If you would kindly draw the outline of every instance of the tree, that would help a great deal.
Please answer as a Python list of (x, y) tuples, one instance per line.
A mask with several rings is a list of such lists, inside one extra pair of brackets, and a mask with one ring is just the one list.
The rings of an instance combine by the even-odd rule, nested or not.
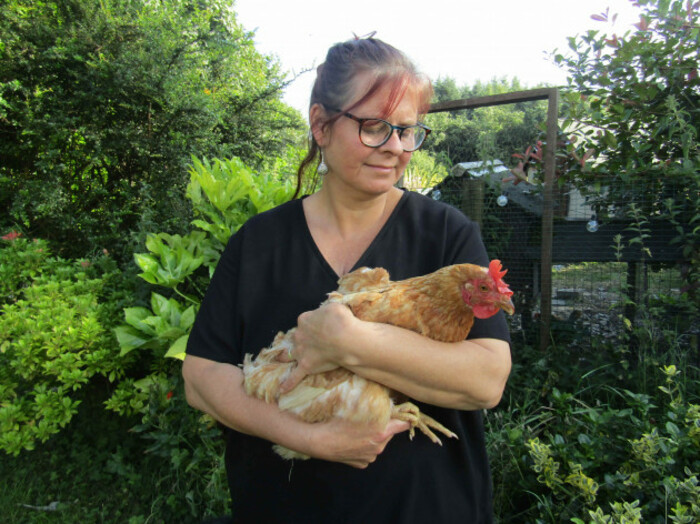
[[(535, 140), (539, 131), (539, 126), (545, 119), (544, 106), (538, 102), (533, 102), (460, 111), (443, 112), (429, 115), (427, 122), (434, 130), (424, 148), (439, 158), (447, 158), (448, 167), (461, 162), (499, 158), (505, 162), (509, 161), (513, 153), (522, 149), (524, 145)], [(434, 88), (435, 93), (434, 102), (440, 102), (485, 96), (523, 90), (524, 88), (517, 79), (493, 79), (487, 83), (478, 82), (472, 86), (457, 86), (454, 79), (448, 77), (436, 80)]]
[(299, 114), (279, 101), (285, 81), (276, 63), (256, 52), (251, 35), (240, 26), (228, 4), (220, 0), (178, 0), (156, 3), (145, 0), (78, 0), (44, 1), (12, 0), (0, 6), (0, 158), (0, 204), (10, 211), (8, 220), (60, 246), (63, 255), (78, 255), (106, 247), (128, 252), (129, 234), (153, 223), (170, 230), (179, 230), (189, 219), (189, 208), (184, 196), (190, 157), (239, 157), (256, 167), (301, 139), (302, 120)]
[[(582, 36), (569, 38), (570, 54), (555, 53), (555, 61), (569, 71), (568, 87), (563, 96), (563, 129), (571, 136), (568, 153), (577, 161), (563, 178), (580, 188), (597, 209), (599, 221), (611, 217), (626, 217), (643, 226), (646, 219), (668, 220), (674, 229), (675, 241), (683, 245), (688, 290), (697, 288), (700, 262), (700, 198), (700, 151), (698, 147), (698, 130), (700, 126), (700, 80), (697, 73), (700, 60), (700, 2), (689, 0), (638, 0), (634, 3), (640, 8), (640, 19), (635, 28), (621, 35), (592, 30)], [(616, 16), (606, 12), (592, 16), (602, 24), (615, 23)], [(637, 241), (644, 242), (644, 233), (642, 227)]]

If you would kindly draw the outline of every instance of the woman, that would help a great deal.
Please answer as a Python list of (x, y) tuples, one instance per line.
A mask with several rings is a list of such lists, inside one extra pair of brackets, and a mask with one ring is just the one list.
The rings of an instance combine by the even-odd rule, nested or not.
[[(227, 427), (226, 462), (235, 522), (309, 522), (387, 523), (410, 522), (490, 522), (492, 518), (490, 477), (480, 410), (498, 404), (510, 369), (509, 339), (503, 315), (475, 323), (468, 340), (452, 344), (437, 342), (398, 327), (360, 321), (345, 307), (335, 304), (318, 307), (342, 275), (360, 266), (385, 267), (395, 280), (428, 273), (451, 263), (489, 263), (477, 226), (453, 208), (395, 187), (412, 155), (428, 132), (417, 119), (427, 111), (432, 87), (401, 52), (377, 39), (366, 38), (334, 45), (319, 68), (310, 103), (311, 148), (299, 171), (321, 159), (322, 185), (318, 192), (254, 217), (232, 237), (219, 263), (190, 337), (183, 371), (189, 404), (212, 415)], [(293, 356), (298, 366), (284, 387), (290, 389), (306, 375), (342, 366), (408, 395), (427, 413), (458, 434), (459, 440), (449, 439), (440, 447), (420, 435), (409, 442), (406, 423), (392, 419), (386, 427), (362, 427), (339, 421), (309, 425), (272, 405), (245, 395), (239, 365), (245, 353), (256, 353), (271, 342), (275, 334), (297, 325)], [(311, 456), (312, 460), (286, 462), (272, 452), (270, 441)]]

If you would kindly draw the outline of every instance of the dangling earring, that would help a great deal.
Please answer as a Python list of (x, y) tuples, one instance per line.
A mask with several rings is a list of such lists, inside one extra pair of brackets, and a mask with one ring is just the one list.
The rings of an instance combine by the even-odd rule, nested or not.
[(321, 151), (321, 159), (318, 165), (317, 169), (317, 173), (322, 176), (326, 175), (327, 174), (329, 170), (327, 165), (325, 162), (324, 158), (323, 151)]

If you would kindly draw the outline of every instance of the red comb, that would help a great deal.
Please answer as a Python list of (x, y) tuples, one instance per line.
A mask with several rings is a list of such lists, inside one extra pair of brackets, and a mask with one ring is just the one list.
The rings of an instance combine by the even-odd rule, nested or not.
[(500, 260), (495, 259), (490, 262), (489, 267), (489, 271), (493, 279), (496, 281), (500, 280), (507, 273), (507, 269), (502, 271), (502, 265)]
[(502, 265), (500, 260), (495, 259), (490, 262), (489, 267), (489, 272), (491, 276), (496, 283), (498, 287), (499, 292), (503, 293), (509, 296), (511, 296), (513, 293), (508, 287), (502, 280), (502, 277), (506, 275), (507, 270), (502, 270)]

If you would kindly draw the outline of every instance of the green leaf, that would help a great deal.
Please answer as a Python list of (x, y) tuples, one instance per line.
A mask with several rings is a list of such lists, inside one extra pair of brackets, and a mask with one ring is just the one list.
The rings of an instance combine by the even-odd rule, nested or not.
[(148, 376), (133, 383), (135, 389), (140, 390), (138, 391), (148, 392), (150, 389), (155, 388), (159, 390), (164, 391), (168, 388), (168, 382), (166, 377), (160, 374), (154, 374)]
[(674, 438), (678, 438), (678, 437), (681, 433), (679, 427), (675, 424), (670, 421), (666, 423), (665, 427), (668, 433)]
[(157, 293), (153, 292), (151, 295), (151, 307), (154, 314), (161, 317), (166, 318), (170, 316), (170, 311), (173, 306), (167, 298)]
[(142, 332), (138, 331), (130, 326), (119, 326), (114, 329), (120, 348), (121, 348), (120, 355), (123, 356), (135, 349), (143, 346), (152, 339), (144, 337)]
[(189, 335), (183, 335), (174, 342), (168, 350), (165, 355), (165, 357), (170, 358), (174, 358), (184, 360), (187, 342)]
[(138, 253), (133, 255), (136, 262), (140, 269), (145, 273), (155, 273), (158, 268), (158, 263), (156, 259), (151, 255), (147, 254), (140, 254)]
[(152, 312), (145, 308), (141, 307), (124, 308), (125, 320), (130, 326), (154, 336), (155, 332), (151, 326), (143, 321), (152, 315)]
[(179, 327), (188, 332), (194, 322), (196, 316), (195, 307), (191, 306), (184, 311), (180, 317)]

